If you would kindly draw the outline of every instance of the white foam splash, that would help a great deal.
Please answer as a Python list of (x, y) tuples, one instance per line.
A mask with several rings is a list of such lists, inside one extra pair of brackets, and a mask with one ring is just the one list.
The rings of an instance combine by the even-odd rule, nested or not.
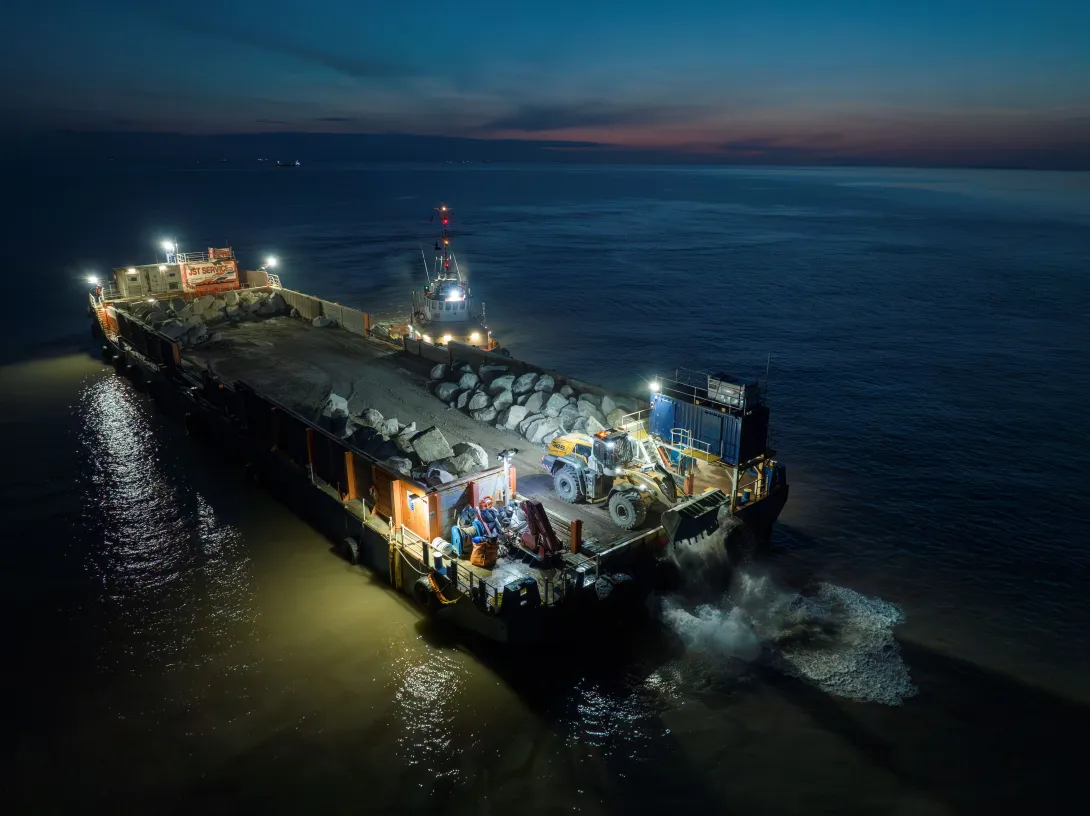
[(814, 648), (799, 644), (787, 646), (780, 654), (785, 667), (830, 693), (856, 700), (895, 706), (918, 693), (899, 652), (892, 628), (904, 621), (902, 610), (895, 605), (839, 586), (822, 583), (814, 596), (800, 599), (799, 612), (803, 619), (821, 619), (835, 621), (838, 631), (833, 639)]
[(725, 520), (720, 531), (697, 544), (682, 550), (678, 559), (684, 583), (677, 594), (663, 599), (660, 610), (662, 618), (676, 633), (689, 652), (707, 664), (707, 659), (753, 661), (760, 659), (829, 693), (857, 701), (896, 705), (916, 693), (892, 630), (905, 619), (899, 606), (836, 585), (821, 583), (814, 593), (805, 596), (779, 588), (769, 576), (744, 568), (730, 568), (726, 542), (740, 531)]

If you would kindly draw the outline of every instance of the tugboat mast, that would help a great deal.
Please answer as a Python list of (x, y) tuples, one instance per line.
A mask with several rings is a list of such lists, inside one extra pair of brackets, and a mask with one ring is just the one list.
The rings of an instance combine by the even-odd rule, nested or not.
[[(434, 272), (432, 276), (438, 280), (453, 278), (457, 280), (465, 286), (467, 297), (469, 294), (468, 287), (461, 278), (460, 271), (457, 267), (457, 263), (450, 246), (451, 236), (449, 228), (451, 211), (444, 203), (433, 209), (434, 213), (430, 220), (434, 220), (437, 215), (440, 220), (440, 235), (434, 247), (437, 254)], [(451, 261), (455, 262), (455, 271), (451, 272)]]

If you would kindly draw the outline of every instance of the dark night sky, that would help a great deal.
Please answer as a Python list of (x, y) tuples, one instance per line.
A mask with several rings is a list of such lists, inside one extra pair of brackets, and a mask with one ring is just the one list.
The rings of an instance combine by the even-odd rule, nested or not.
[(1086, 166), (1090, 161), (1090, 3), (1080, 0), (964, 2), (812, 0), (808, 2), (658, 2), (473, 0), (358, 2), (275, 0), (8, 0), (0, 107), (11, 133), (33, 138), (59, 131), (230, 135), (278, 133), (383, 134), (608, 144), (644, 155), (734, 161), (952, 163), (1024, 163), (1042, 166)]

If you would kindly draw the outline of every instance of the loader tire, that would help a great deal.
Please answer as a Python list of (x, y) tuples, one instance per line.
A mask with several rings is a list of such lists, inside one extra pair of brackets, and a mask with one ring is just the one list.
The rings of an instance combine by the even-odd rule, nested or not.
[(574, 504), (579, 502), (581, 497), (579, 475), (571, 465), (565, 465), (554, 474), (554, 488), (557, 495), (564, 503)]
[(630, 530), (638, 528), (646, 518), (646, 508), (638, 498), (628, 493), (617, 492), (609, 499), (609, 513), (614, 524), (623, 529)]

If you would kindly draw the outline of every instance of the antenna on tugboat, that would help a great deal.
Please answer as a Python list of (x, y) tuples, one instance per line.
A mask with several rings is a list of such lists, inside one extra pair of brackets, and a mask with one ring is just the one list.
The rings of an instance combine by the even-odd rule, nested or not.
[(423, 263), (425, 267), (426, 277), (430, 285), (430, 271), (427, 263), (426, 256), (422, 247), (422, 245), (418, 245), (421, 252)]

